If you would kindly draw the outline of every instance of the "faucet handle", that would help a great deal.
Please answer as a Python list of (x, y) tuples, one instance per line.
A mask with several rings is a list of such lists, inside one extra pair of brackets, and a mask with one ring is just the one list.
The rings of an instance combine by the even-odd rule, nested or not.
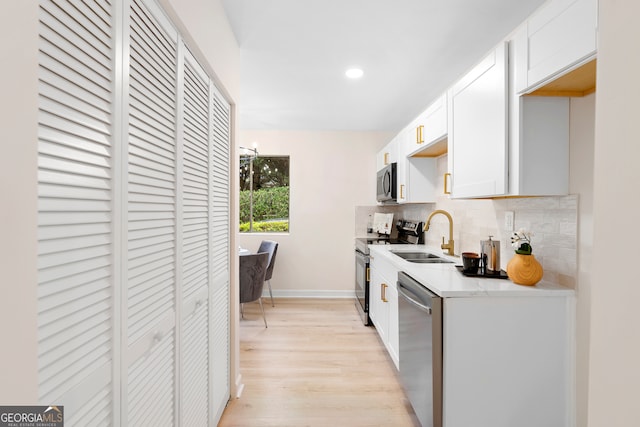
[(449, 241), (449, 243), (445, 243), (445, 238), (443, 235), (442, 240), (441, 249), (450, 249), (451, 245)]

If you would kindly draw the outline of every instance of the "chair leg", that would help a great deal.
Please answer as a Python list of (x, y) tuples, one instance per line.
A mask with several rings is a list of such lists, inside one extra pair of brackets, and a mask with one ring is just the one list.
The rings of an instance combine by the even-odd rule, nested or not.
[(265, 325), (265, 328), (268, 328), (265, 314), (261, 298), (259, 298), (258, 301), (260, 305), (262, 312), (263, 317)]
[(244, 319), (244, 309), (243, 311), (244, 304), (242, 303), (240, 304), (241, 318)]
[(272, 307), (275, 307), (273, 298), (271, 284), (270, 285), (270, 280), (267, 280), (267, 282), (269, 290), (270, 298), (272, 303)]

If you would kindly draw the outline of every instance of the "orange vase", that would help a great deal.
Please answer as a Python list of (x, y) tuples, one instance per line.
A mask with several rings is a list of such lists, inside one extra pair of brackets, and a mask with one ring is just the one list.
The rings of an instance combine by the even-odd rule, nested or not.
[(528, 255), (520, 254), (515, 254), (514, 256), (507, 265), (507, 275), (515, 284), (530, 286), (534, 285), (541, 280), (543, 273), (543, 269), (541, 265), (532, 254)]

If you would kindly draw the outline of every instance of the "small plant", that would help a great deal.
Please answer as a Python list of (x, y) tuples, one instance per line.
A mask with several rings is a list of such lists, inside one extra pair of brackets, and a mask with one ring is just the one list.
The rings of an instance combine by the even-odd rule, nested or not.
[(532, 253), (531, 238), (534, 234), (532, 232), (522, 229), (521, 229), (516, 232), (514, 232), (511, 238), (511, 243), (513, 248), (515, 248), (515, 252), (518, 254), (530, 255)]

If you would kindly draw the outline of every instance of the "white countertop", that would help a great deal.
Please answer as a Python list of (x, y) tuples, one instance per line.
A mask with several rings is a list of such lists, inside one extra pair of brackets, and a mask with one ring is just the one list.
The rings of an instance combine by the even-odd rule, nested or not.
[[(460, 257), (450, 257), (443, 254), (441, 249), (420, 245), (368, 245), (371, 256), (386, 260), (395, 266), (398, 270), (406, 273), (441, 297), (495, 296), (569, 296), (574, 295), (574, 290), (560, 285), (542, 281), (533, 286), (526, 286), (514, 284), (510, 279), (496, 279), (481, 277), (466, 277), (454, 266), (463, 264)], [(440, 263), (426, 264), (409, 262), (391, 253), (391, 250), (395, 251), (418, 252), (428, 252), (454, 261), (454, 263)]]

